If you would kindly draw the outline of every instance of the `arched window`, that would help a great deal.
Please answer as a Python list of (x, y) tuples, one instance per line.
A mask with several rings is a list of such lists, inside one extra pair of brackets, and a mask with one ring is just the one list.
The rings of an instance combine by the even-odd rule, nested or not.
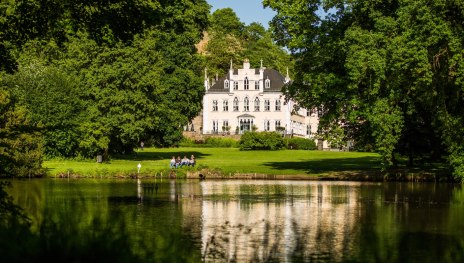
[(266, 79), (265, 84), (265, 88), (269, 89), (270, 87), (270, 80), (268, 79)]
[(254, 101), (254, 111), (260, 111), (260, 101), (258, 97), (256, 97)]
[(238, 81), (234, 81), (234, 90), (238, 90)]
[(229, 81), (226, 79), (224, 82), (224, 89), (229, 89)]
[(245, 77), (244, 84), (244, 90), (249, 90), (249, 81), (247, 77)]
[(233, 111), (239, 111), (239, 99), (236, 97), (235, 96), (233, 103)]
[(244, 100), (244, 111), (247, 111), (245, 112), (249, 111), (249, 100), (247, 96)]

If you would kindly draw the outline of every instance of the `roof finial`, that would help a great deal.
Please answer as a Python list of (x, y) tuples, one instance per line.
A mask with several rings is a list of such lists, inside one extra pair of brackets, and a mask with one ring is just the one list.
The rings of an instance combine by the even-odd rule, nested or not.
[(288, 83), (290, 80), (289, 74), (289, 70), (287, 66), (287, 73), (285, 79), (285, 83)]
[(263, 68), (263, 59), (260, 60), (261, 64), (260, 68)]
[(205, 76), (205, 79), (208, 79), (207, 74), (207, 69), (205, 66), (204, 72), (205, 74), (204, 78)]
[(231, 58), (230, 63), (230, 70), (233, 70), (233, 61)]

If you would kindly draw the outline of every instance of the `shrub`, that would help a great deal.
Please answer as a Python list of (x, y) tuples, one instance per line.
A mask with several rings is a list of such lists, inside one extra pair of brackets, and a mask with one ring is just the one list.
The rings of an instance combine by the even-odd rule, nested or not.
[(185, 137), (184, 137), (180, 140), (179, 145), (179, 146), (184, 147), (194, 147), (195, 145), (195, 141), (189, 138)]
[(302, 138), (296, 137), (292, 137), (294, 138), (290, 138), (286, 139), (286, 144), (288, 149), (310, 150), (314, 150), (317, 148), (316, 144), (313, 140), (309, 139)]
[(206, 144), (212, 147), (227, 147), (231, 148), (234, 147), (238, 147), (238, 141), (235, 140), (231, 138), (209, 137), (211, 138), (206, 139)]
[(284, 144), (283, 138), (279, 133), (275, 132), (245, 132), (241, 137), (239, 144), (241, 150), (278, 150), (283, 148)]

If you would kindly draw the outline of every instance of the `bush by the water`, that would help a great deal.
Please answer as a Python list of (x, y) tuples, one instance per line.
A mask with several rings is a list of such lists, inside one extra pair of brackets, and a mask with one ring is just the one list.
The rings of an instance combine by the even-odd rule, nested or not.
[(274, 132), (245, 132), (241, 137), (239, 142), (239, 146), (240, 150), (278, 150), (284, 148), (284, 141), (281, 134)]
[(309, 139), (302, 138), (296, 137), (292, 137), (294, 138), (287, 138), (286, 141), (287, 149), (304, 150), (314, 150), (318, 147), (316, 147), (316, 143), (313, 140)]

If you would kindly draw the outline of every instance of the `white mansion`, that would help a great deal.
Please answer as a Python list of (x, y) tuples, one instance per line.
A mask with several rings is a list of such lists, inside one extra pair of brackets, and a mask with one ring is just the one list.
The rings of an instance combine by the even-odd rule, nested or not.
[(246, 131), (255, 129), (257, 131), (278, 131), (284, 134), (313, 139), (318, 127), (319, 120), (316, 109), (312, 111), (302, 108), (295, 110), (295, 102), (291, 101), (286, 102), (282, 92), (282, 87), (290, 81), (287, 70), (286, 78), (276, 70), (264, 68), (261, 61), (261, 67), (257, 69), (250, 68), (249, 60), (245, 60), (242, 69), (233, 69), (232, 62), (228, 74), (221, 78), (217, 77), (210, 81), (205, 70), (205, 94), (203, 98), (203, 109), (201, 119), (196, 121), (195, 127), (190, 126), (189, 131), (198, 130), (197, 126), (201, 123), (200, 131), (203, 135), (208, 134), (222, 134), (226, 132), (233, 134), (242, 134)]

